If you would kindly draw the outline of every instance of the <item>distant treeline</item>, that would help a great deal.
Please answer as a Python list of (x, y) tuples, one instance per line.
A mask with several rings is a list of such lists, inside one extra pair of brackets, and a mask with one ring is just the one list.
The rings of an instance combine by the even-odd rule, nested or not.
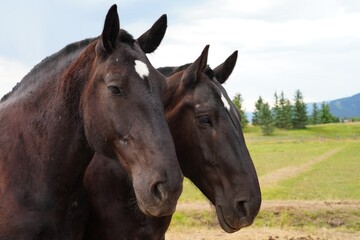
[[(273, 132), (275, 127), (283, 129), (300, 129), (305, 128), (307, 124), (322, 124), (335, 122), (339, 122), (339, 119), (332, 114), (327, 103), (323, 102), (320, 107), (314, 102), (312, 111), (309, 116), (307, 112), (307, 107), (303, 99), (303, 95), (300, 90), (296, 90), (292, 102), (284, 95), (283, 91), (279, 94), (275, 91), (274, 98), (274, 106), (270, 107), (269, 103), (265, 102), (261, 96), (258, 99), (255, 103), (255, 109), (252, 120), (252, 124), (260, 126), (264, 135), (271, 135)], [(234, 103), (239, 110), (242, 117), (242, 127), (245, 127), (248, 123), (242, 105), (243, 100), (240, 93), (237, 93), (233, 100)]]

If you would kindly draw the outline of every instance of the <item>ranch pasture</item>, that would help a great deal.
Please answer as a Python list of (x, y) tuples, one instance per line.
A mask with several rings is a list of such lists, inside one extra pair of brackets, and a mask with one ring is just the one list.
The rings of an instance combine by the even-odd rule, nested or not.
[(263, 200), (261, 210), (253, 225), (232, 234), (224, 233), (219, 226), (212, 206), (187, 178), (184, 183), (184, 190), (179, 202), (167, 235), (167, 239), (190, 239), (197, 240), (224, 239), (228, 240), (237, 239), (264, 239), (268, 240), (277, 239), (307, 240), (318, 239), (360, 239), (360, 123), (339, 123), (325, 125), (309, 126), (303, 130), (276, 130), (273, 136), (267, 137), (262, 136), (259, 127), (249, 127), (244, 131), (245, 139), (257, 170), (262, 191)]

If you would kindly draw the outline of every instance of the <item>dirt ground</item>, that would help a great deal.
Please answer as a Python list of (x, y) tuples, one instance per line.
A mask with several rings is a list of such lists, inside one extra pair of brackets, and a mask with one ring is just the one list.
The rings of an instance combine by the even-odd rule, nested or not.
[(186, 232), (175, 232), (169, 231), (166, 235), (166, 240), (234, 240), (360, 240), (360, 236), (359, 233), (347, 233), (337, 232), (330, 230), (322, 229), (311, 232), (297, 231), (280, 229), (270, 228), (253, 228), (249, 227), (232, 234), (228, 234), (218, 229), (205, 229), (197, 230), (196, 232), (192, 231)]

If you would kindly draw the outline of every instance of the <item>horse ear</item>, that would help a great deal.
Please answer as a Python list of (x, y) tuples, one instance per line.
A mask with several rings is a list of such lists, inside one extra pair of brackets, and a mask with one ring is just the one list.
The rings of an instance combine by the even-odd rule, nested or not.
[(228, 79), (232, 72), (235, 66), (237, 60), (238, 52), (239, 51), (236, 51), (226, 59), (225, 62), (224, 62), (218, 66), (213, 70), (218, 81), (222, 84)]
[(209, 45), (206, 45), (201, 54), (185, 71), (182, 78), (182, 85), (186, 87), (194, 85), (196, 82), (200, 80), (201, 75), (204, 71), (207, 65), (207, 61), (208, 55)]
[(116, 41), (120, 28), (119, 17), (117, 11), (117, 6), (115, 3), (109, 10), (106, 16), (106, 17), (103, 30), (101, 37), (102, 37), (102, 43), (103, 47), (107, 53), (111, 52), (115, 49), (116, 45)]
[(167, 27), (167, 16), (168, 15), (164, 14), (152, 25), (152, 27), (144, 33), (137, 39), (140, 46), (145, 53), (151, 53), (155, 51), (160, 44), (165, 34)]

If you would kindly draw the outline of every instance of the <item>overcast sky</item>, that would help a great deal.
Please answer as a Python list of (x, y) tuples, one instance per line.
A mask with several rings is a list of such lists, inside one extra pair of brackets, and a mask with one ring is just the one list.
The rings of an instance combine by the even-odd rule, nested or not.
[(238, 92), (242, 94), (246, 111), (252, 111), (259, 96), (272, 103), (274, 92), (284, 91), (287, 98), (292, 99), (296, 89), (300, 89), (304, 96), (306, 102), (330, 100), (350, 96), (360, 92), (360, 1), (356, 0), (193, 0), (178, 1), (158, 0), (122, 0), (118, 1), (100, 0), (67, 0), (59, 1), (37, 0), (6, 0), (1, 2), (0, 15), (0, 97), (8, 92), (35, 65), (44, 58), (56, 52), (68, 44), (85, 38), (98, 36), (102, 30), (105, 15), (112, 4), (117, 3), (120, 20), (120, 26), (136, 37), (140, 36), (147, 29), (165, 12), (168, 16), (168, 29), (162, 44), (149, 58), (155, 67), (180, 65), (195, 60), (200, 54), (206, 44), (210, 44), (209, 63), (211, 67), (215, 67), (226, 59), (233, 51), (238, 50), (239, 54), (236, 68), (225, 86), (231, 98)]

